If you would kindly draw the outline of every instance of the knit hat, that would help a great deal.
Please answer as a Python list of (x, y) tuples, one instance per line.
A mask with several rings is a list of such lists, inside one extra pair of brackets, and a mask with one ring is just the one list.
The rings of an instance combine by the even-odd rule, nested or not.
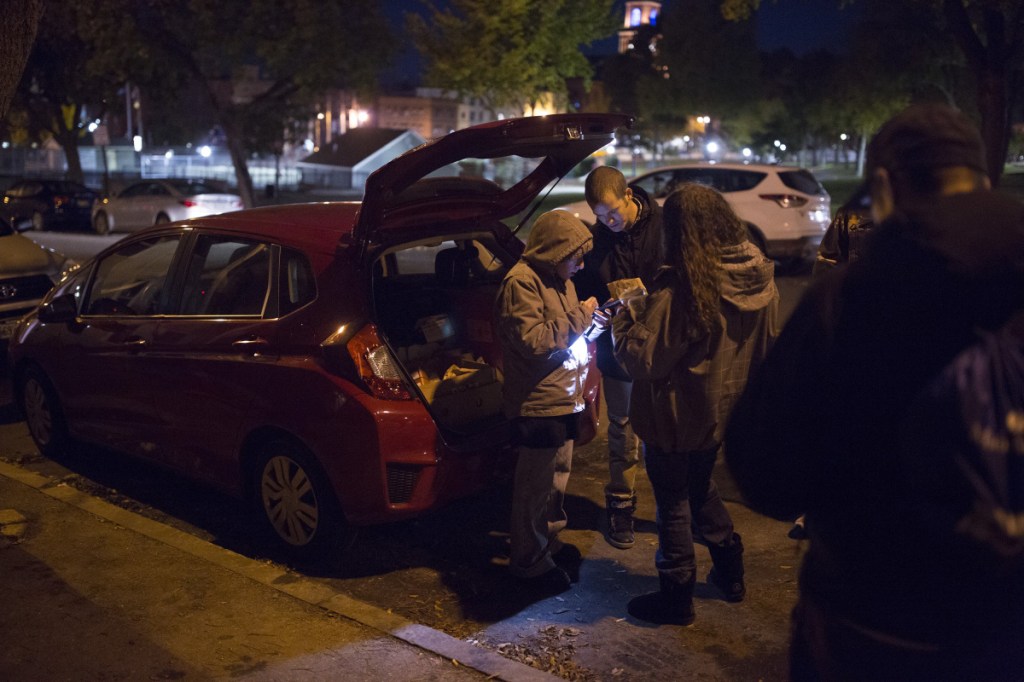
[(987, 174), (987, 167), (984, 144), (976, 127), (964, 113), (947, 105), (935, 103), (926, 103), (911, 106), (887, 121), (872, 139), (867, 149), (866, 160), (866, 175), (869, 179), (874, 171), (881, 167), (893, 172), (936, 167), (965, 166)]

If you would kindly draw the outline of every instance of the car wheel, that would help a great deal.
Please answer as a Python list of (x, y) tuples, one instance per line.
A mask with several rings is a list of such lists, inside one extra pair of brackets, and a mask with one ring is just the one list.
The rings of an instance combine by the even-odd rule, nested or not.
[(37, 211), (32, 214), (31, 221), (32, 229), (38, 231), (42, 231), (46, 229), (46, 223), (44, 215), (40, 212)]
[(345, 522), (336, 498), (319, 466), (305, 448), (288, 439), (276, 439), (264, 446), (258, 458), (255, 470), (253, 498), (263, 525), (276, 543), (291, 559), (306, 560), (318, 558), (332, 551), (342, 551), (348, 548), (354, 540), (354, 532)]
[(163, 213), (159, 213), (156, 217), (154, 224), (159, 225), (165, 224), (171, 222), (169, 217)]
[(55, 390), (49, 380), (41, 370), (35, 367), (30, 367), (21, 374), (18, 393), (21, 409), (31, 436), (41, 453), (49, 457), (54, 457), (66, 453), (69, 440), (67, 426), (61, 406)]
[(100, 235), (105, 235), (109, 234), (110, 230), (109, 217), (103, 212), (101, 212), (96, 214), (93, 219), (93, 228), (96, 233)]

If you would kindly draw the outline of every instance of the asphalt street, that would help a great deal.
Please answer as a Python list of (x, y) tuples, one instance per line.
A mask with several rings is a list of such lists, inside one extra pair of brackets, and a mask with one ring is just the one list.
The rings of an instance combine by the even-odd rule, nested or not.
[[(575, 454), (567, 504), (570, 525), (563, 536), (584, 553), (580, 582), (564, 594), (544, 599), (518, 592), (500, 561), (507, 548), (508, 488), (492, 490), (414, 521), (365, 529), (347, 554), (311, 567), (280, 564), (253, 541), (248, 519), (235, 504), (175, 476), (106, 451), (83, 446), (58, 462), (40, 456), (12, 404), (5, 367), (0, 376), (0, 595), (0, 680), (198, 679), (379, 679), (756, 680), (785, 680), (789, 613), (796, 599), (796, 576), (804, 547), (786, 536), (790, 524), (761, 517), (744, 506), (724, 469), (715, 474), (746, 547), (748, 599), (730, 604), (706, 581), (711, 559), (698, 547), (697, 621), (691, 628), (653, 627), (627, 616), (626, 605), (632, 597), (656, 589), (654, 504), (645, 473), (638, 475), (638, 540), (631, 550), (615, 550), (603, 540), (607, 440), (603, 433)], [(803, 275), (778, 278), (786, 316), (808, 282)], [(66, 235), (88, 242), (90, 235)]]

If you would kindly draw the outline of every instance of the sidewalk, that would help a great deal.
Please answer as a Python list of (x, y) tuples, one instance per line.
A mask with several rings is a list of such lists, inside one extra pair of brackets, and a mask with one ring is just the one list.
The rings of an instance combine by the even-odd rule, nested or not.
[(249, 559), (12, 465), (0, 462), (0, 678), (6, 680), (196, 680), (219, 679), (272, 680), (467, 680), (491, 678), (510, 680), (551, 680), (551, 675), (345, 596), (317, 582), (287, 574), (275, 566)]

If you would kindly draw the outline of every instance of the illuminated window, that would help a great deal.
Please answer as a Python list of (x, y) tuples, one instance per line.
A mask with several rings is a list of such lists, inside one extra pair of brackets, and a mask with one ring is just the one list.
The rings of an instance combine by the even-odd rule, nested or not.
[(629, 25), (632, 27), (636, 27), (641, 24), (642, 16), (642, 11), (640, 7), (635, 7), (630, 10), (630, 20)]
[(658, 8), (652, 8), (649, 15), (649, 23), (656, 26), (659, 12)]

